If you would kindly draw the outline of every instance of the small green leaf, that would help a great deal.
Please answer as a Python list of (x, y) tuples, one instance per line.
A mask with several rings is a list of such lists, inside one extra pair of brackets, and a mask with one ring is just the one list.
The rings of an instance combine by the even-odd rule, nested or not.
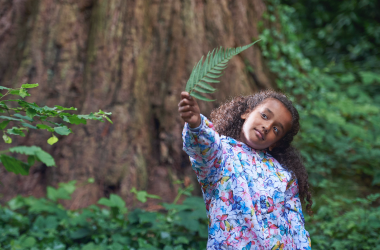
[(15, 95), (20, 95), (20, 90), (16, 89), (13, 89), (9, 91), (10, 94)]
[(57, 105), (55, 105), (56, 108), (60, 110), (77, 110), (77, 108), (71, 107), (72, 108), (67, 108)]
[(114, 194), (111, 194), (110, 197), (111, 202), (115, 205), (114, 206), (121, 208), (124, 208), (126, 205), (125, 201), (119, 196)]
[(112, 112), (105, 112), (101, 110), (98, 110), (100, 111), (94, 114), (99, 115), (112, 115)]
[(67, 200), (72, 199), (68, 191), (63, 188), (60, 188), (56, 189), (50, 186), (48, 186), (47, 189), (47, 196), (50, 200), (57, 201), (59, 199), (63, 199)]
[(3, 134), (3, 138), (4, 142), (8, 144), (12, 143), (12, 139), (8, 136), (9, 135)]
[(20, 128), (14, 127), (12, 129), (8, 129), (7, 132), (8, 134), (15, 135), (21, 135), (19, 136), (25, 137), (25, 135)]
[(109, 199), (105, 198), (101, 198), (98, 202), (98, 204), (104, 205), (109, 207), (113, 207), (124, 208), (125, 206), (125, 202), (120, 196), (113, 194), (111, 194)]
[(46, 129), (50, 132), (53, 132), (54, 130), (55, 129), (47, 125), (43, 124), (37, 124), (37, 128), (40, 129)]
[(88, 119), (97, 120), (102, 121), (102, 117), (98, 117), (96, 116), (92, 113), (88, 114), (90, 115), (78, 115), (79, 118)]
[(147, 192), (145, 191), (138, 191), (136, 195), (137, 200), (143, 203), (145, 203), (147, 200)]
[(15, 121), (24, 121), (21, 119), (19, 119), (6, 116), (0, 116), (0, 119), (10, 120)]
[(130, 192), (135, 194), (138, 201), (143, 202), (141, 203), (145, 203), (147, 200), (147, 198), (150, 198), (161, 199), (161, 197), (156, 195), (150, 194), (149, 194), (145, 191), (137, 191), (135, 187), (131, 187), (133, 188), (130, 191)]
[(49, 154), (43, 150), (39, 147), (35, 146), (19, 146), (11, 148), (10, 147), (9, 151), (12, 152), (24, 154), (29, 155), (34, 155), (42, 162), (46, 165), (50, 167), (51, 166), (55, 166), (55, 162), (53, 157)]
[(74, 116), (63, 116), (63, 120), (66, 122), (77, 125), (81, 124), (85, 124), (87, 123), (85, 119), (79, 118), (78, 119), (77, 115), (72, 115)]
[(36, 243), (36, 241), (34, 237), (30, 237), (30, 236), (22, 240), (20, 244), (24, 249), (27, 248), (33, 247)]
[(19, 95), (23, 98), (27, 97), (25, 96), (30, 96), (30, 95), (27, 91), (26, 89), (22, 88), (21, 88), (19, 92)]
[(35, 121), (31, 118), (27, 116), (24, 116), (20, 114), (15, 114), (12, 116), (16, 117), (32, 122), (33, 122)]
[(28, 108), (26, 111), (26, 115), (31, 118), (32, 118), (37, 115), (37, 111), (36, 110), (32, 108)]
[(189, 241), (186, 237), (182, 236), (179, 236), (176, 240), (175, 238), (174, 244), (182, 244), (180, 243), (184, 244), (188, 244), (189, 242)]
[(36, 155), (40, 161), (44, 163), (45, 165), (49, 167), (51, 166), (55, 166), (55, 162), (53, 157), (49, 154), (46, 152), (42, 150), (36, 152)]
[(72, 194), (76, 189), (76, 183), (77, 181), (75, 180), (71, 180), (73, 181), (70, 181), (66, 183), (59, 183), (59, 187), (64, 189), (70, 194)]
[(146, 197), (156, 199), (162, 199), (160, 196), (151, 194), (147, 194)]
[(94, 183), (95, 181), (96, 180), (92, 177), (88, 178), (87, 182), (90, 183)]
[(28, 155), (35, 155), (37, 151), (43, 150), (39, 147), (35, 146), (16, 146), (18, 147), (13, 147), (9, 149), (10, 151), (11, 152), (23, 154)]
[(0, 130), (1, 130), (5, 129), (7, 125), (8, 125), (10, 121), (8, 120), (6, 120), (0, 123)]
[(36, 129), (38, 128), (30, 124), (26, 123), (21, 123), (22, 126), (27, 127), (32, 129)]
[(3, 89), (7, 90), (9, 90), (11, 89), (3, 86), (0, 86), (0, 90), (5, 90)]
[(56, 112), (55, 109), (56, 111), (57, 107), (53, 107), (53, 108), (46, 106), (45, 106), (41, 108), (43, 109), (41, 110), (48, 112)]
[(21, 87), (26, 89), (27, 88), (34, 88), (39, 86), (39, 84), (37, 83), (35, 84), (22, 84), (22, 86)]
[(109, 117), (105, 116), (104, 116), (106, 120), (110, 122), (112, 125), (113, 123), (112, 121)]
[(111, 207), (112, 205), (109, 199), (102, 197), (104, 198), (99, 199), (98, 203), (97, 201), (98, 204)]
[(72, 132), (71, 129), (70, 129), (66, 126), (63, 126), (59, 127), (55, 127), (54, 130), (57, 134), (64, 135), (68, 135)]
[(12, 172), (16, 174), (27, 175), (29, 174), (29, 170), (30, 166), (27, 164), (13, 157), (6, 155), (0, 155), (0, 159), (7, 171)]
[(58, 143), (58, 138), (54, 135), (47, 140), (48, 144), (52, 145), (56, 143), (57, 141)]

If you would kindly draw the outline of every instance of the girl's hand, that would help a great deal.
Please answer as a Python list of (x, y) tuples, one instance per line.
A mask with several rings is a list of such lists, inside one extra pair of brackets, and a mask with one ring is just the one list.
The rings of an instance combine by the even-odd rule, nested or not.
[(188, 92), (181, 92), (181, 100), (178, 105), (178, 111), (181, 117), (184, 121), (188, 123), (191, 128), (195, 128), (200, 126), (201, 122), (200, 109), (197, 103), (194, 98), (190, 96)]

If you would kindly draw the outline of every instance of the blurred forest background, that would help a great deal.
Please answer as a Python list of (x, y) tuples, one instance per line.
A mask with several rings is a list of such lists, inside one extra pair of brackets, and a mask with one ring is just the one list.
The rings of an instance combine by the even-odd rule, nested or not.
[[(210, 103), (200, 102), (202, 113), (206, 115), (230, 97), (270, 88), (285, 92), (292, 98), (301, 116), (301, 132), (295, 142), (306, 164), (314, 196), (314, 217), (306, 216), (306, 228), (311, 233), (312, 249), (380, 249), (380, 2), (376, 0), (353, 0), (337, 1), (315, 0), (146, 0), (58, 0), (0, 0), (0, 85), (15, 88), (24, 83), (39, 83), (40, 87), (31, 90), (27, 101), (50, 106), (78, 107), (78, 113), (86, 114), (100, 109), (112, 113), (113, 124), (93, 122), (72, 127), (73, 133), (65, 137), (59, 136), (59, 142), (51, 146), (45, 142), (52, 134), (32, 130), (24, 138), (14, 138), (12, 145), (38, 145), (54, 157), (57, 167), (51, 168), (39, 163), (30, 169), (29, 176), (19, 176), (0, 168), (0, 230), (0, 246), (7, 249), (202, 249), (207, 239), (207, 222), (200, 190), (182, 147), (181, 132), (183, 125), (177, 113), (177, 104), (193, 66), (201, 57), (214, 48), (242, 46), (260, 38), (260, 42), (231, 60), (214, 96), (218, 101)], [(147, 193), (157, 195), (163, 199), (147, 199)], [(95, 203), (111, 208), (101, 210)], [(2, 142), (1, 150), (10, 147)]]

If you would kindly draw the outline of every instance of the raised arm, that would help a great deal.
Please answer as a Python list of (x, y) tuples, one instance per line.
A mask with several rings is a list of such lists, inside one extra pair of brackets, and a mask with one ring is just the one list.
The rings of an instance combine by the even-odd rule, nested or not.
[(203, 186), (213, 184), (221, 178), (223, 149), (219, 134), (215, 131), (211, 122), (207, 118), (200, 114), (200, 110), (198, 105), (194, 98), (193, 98), (186, 92), (181, 92), (181, 100), (179, 104), (179, 112), (181, 117), (186, 123), (182, 134), (183, 140), (183, 150), (190, 156), (190, 160), (192, 164), (192, 167), (196, 173), (199, 181)]

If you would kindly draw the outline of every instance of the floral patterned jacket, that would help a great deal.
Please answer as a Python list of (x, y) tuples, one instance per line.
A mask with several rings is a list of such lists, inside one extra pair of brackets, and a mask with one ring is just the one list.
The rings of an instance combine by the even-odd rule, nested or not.
[(310, 237), (304, 226), (304, 222), (297, 181), (291, 178), (291, 174), (286, 170), (269, 154), (263, 151), (255, 150), (243, 143), (229, 137), (219, 135), (213, 128), (213, 124), (202, 115), (202, 122), (198, 128), (192, 129), (186, 123), (183, 132), (183, 149), (190, 157), (191, 163), (202, 189), (209, 222), (209, 230), (207, 249), (299, 249), (311, 249)]

